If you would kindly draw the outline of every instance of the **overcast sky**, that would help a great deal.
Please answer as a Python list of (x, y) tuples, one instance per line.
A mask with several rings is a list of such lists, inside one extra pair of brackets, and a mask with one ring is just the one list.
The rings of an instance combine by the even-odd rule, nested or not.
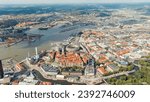
[(29, 3), (35, 4), (46, 3), (47, 5), (47, 3), (51, 4), (58, 3), (113, 3), (118, 2), (116, 3), (121, 2), (121, 3), (128, 2), (133, 2), (131, 3), (136, 2), (150, 2), (150, 0), (0, 0), (0, 4), (31, 4)]

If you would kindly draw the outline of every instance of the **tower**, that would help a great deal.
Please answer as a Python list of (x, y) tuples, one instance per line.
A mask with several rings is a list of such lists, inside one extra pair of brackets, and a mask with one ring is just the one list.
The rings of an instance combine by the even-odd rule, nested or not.
[(87, 75), (94, 76), (95, 74), (95, 63), (94, 59), (89, 59), (85, 69), (85, 75)]
[(35, 49), (35, 54), (36, 52), (35, 59), (38, 60), (39, 58), (39, 56), (38, 51), (36, 46)]
[(28, 59), (30, 57), (30, 53), (28, 51)]
[(1, 59), (0, 62), (0, 78), (3, 78), (4, 76), (3, 68)]
[(35, 47), (35, 51), (37, 57), (38, 54), (37, 47)]

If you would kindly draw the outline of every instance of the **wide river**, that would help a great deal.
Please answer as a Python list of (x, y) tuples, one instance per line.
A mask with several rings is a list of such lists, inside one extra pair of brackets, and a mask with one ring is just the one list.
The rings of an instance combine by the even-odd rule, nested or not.
[(77, 27), (77, 28), (70, 31), (63, 32), (59, 32), (65, 28), (61, 28), (58, 26), (56, 26), (52, 28), (47, 30), (39, 30), (36, 28), (31, 29), (27, 32), (33, 34), (40, 34), (45, 35), (40, 38), (41, 39), (34, 41), (36, 42), (28, 43), (28, 41), (24, 41), (12, 46), (7, 48), (3, 47), (0, 47), (0, 59), (3, 59), (11, 57), (14, 58), (19, 61), (26, 58), (28, 55), (29, 52), (31, 56), (35, 54), (35, 52), (34, 48), (37, 47), (38, 47), (38, 50), (46, 50), (50, 49), (51, 46), (50, 46), (52, 42), (58, 42), (68, 39), (71, 34), (75, 34), (79, 32), (85, 28), (90, 28), (88, 27)]

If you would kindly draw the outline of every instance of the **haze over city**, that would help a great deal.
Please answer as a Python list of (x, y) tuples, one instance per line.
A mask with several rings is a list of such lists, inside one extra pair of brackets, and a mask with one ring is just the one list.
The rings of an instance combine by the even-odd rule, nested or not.
[(0, 4), (41, 4), (41, 3), (45, 4), (50, 3), (48, 4), (52, 4), (67, 3), (133, 3), (138, 2), (136, 3), (141, 2), (150, 2), (150, 0), (0, 0)]
[(0, 0), (0, 85), (150, 85), (150, 19), (150, 0)]

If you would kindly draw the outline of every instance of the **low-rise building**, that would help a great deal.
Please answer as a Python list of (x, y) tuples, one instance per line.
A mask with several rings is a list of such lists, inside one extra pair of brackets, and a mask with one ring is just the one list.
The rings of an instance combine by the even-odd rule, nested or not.
[(56, 78), (60, 80), (64, 80), (65, 79), (65, 75), (56, 75)]
[(70, 72), (68, 71), (62, 71), (62, 73), (61, 71), (62, 75), (70, 75)]
[(105, 75), (109, 73), (107, 70), (106, 71), (104, 67), (99, 67), (97, 70), (100, 74)]
[(43, 82), (39, 82), (39, 85), (52, 85), (52, 83), (50, 82), (45, 82), (41, 81)]
[(119, 71), (119, 67), (114, 64), (111, 64), (107, 66), (107, 70), (111, 72), (114, 72)]
[(70, 72), (70, 75), (77, 76), (82, 76), (83, 75), (81, 71), (76, 71), (74, 72)]
[(41, 67), (42, 71), (46, 73), (48, 75), (57, 75), (59, 73), (59, 69), (50, 65), (46, 64), (45, 64), (41, 65)]
[(71, 52), (66, 52), (66, 54), (62, 54), (56, 53), (56, 57), (55, 60), (58, 64), (59, 62), (59, 66), (64, 67), (71, 67), (76, 66), (83, 67), (84, 65), (84, 63), (81, 58), (77, 53)]
[(67, 80), (71, 82), (75, 82), (79, 80), (81, 78), (78, 76), (69, 76), (68, 75)]
[(34, 79), (35, 78), (33, 74), (30, 72), (30, 75), (26, 77), (21, 81), (20, 81), (18, 85), (34, 85), (38, 84), (39, 81)]
[(23, 66), (19, 63), (17, 63), (15, 67), (17, 71), (21, 71), (23, 68)]

